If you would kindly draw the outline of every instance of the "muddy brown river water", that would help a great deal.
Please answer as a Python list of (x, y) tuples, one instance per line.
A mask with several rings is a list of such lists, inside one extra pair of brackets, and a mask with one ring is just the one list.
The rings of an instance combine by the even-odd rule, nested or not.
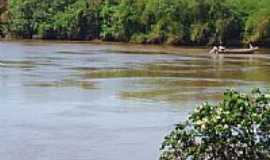
[(161, 47), (151, 47), (136, 45), (129, 46), (122, 44), (100, 44), (34, 41), (18, 41), (16, 42), (0, 42), (0, 144), (0, 159), (7, 160), (148, 160), (157, 159), (159, 155), (159, 147), (163, 138), (173, 128), (175, 123), (185, 120), (194, 107), (204, 101), (214, 103), (222, 99), (222, 93), (228, 88), (234, 88), (241, 91), (249, 91), (256, 86), (265, 89), (269, 88), (270, 80), (270, 50), (263, 50), (255, 55), (219, 55), (209, 56), (206, 49)]

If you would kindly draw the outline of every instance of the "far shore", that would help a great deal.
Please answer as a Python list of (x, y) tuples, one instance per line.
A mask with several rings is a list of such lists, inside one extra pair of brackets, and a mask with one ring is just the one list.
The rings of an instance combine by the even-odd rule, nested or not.
[[(211, 46), (189, 46), (185, 45), (181, 46), (176, 46), (165, 44), (142, 44), (126, 42), (115, 42), (111, 41), (93, 40), (60, 40), (38, 39), (1, 39), (0, 42), (5, 42), (36, 43), (72, 43), (89, 44), (102, 45), (106, 45), (110, 46), (107, 50), (114, 52), (128, 53), (137, 54), (191, 54), (208, 55), (209, 51), (211, 48)], [(264, 58), (263, 54), (268, 54), (269, 52), (269, 48), (261, 48), (259, 54), (255, 54), (251, 56), (255, 57), (253, 56), (260, 57)], [(248, 57), (251, 55), (224, 55), (222, 56), (231, 57)]]

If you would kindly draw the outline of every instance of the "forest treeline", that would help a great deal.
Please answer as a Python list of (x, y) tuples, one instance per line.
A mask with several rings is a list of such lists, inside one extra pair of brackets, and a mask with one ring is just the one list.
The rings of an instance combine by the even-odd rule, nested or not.
[(270, 0), (163, 0), (9, 0), (7, 9), (8, 11), (8, 19), (6, 23), (2, 23), (0, 28), (3, 36), (22, 38), (60, 39), (81, 40), (85, 40), (98, 39), (110, 41), (116, 41), (144, 43), (183, 45), (210, 45), (221, 40), (227, 44), (242, 44), (250, 42), (255, 42), (261, 45), (270, 45)]

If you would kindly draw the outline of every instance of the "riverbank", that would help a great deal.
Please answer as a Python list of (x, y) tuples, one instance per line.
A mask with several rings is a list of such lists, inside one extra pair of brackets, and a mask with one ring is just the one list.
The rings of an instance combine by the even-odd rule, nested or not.
[[(166, 44), (161, 45), (153, 44), (142, 44), (123, 42), (114, 42), (98, 40), (85, 41), (63, 40), (53, 40), (31, 39), (11, 39), (7, 40), (3, 38), (0, 42), (8, 42), (34, 44), (34, 45), (39, 44), (43, 45), (49, 43), (47, 44), (56, 43), (62, 44), (64, 43), (68, 44), (68, 43), (72, 44), (99, 45), (104, 45), (109, 46), (105, 49), (110, 52), (116, 52), (128, 54), (188, 54), (204, 56), (211, 56), (208, 54), (211, 48), (212, 47), (204, 46), (174, 46)], [(258, 54), (250, 55), (237, 54), (231, 55), (233, 54), (227, 55), (221, 55), (219, 56), (232, 57), (251, 57), (249, 56), (260, 58), (264, 58), (265, 53), (266, 54), (270, 54), (269, 49), (270, 48), (260, 48), (259, 52), (256, 53)]]
[(24, 42), (29, 44), (33, 43), (37, 44), (56, 43), (63, 44), (61, 43), (66, 43), (77, 44), (75, 43), (82, 44), (88, 44), (103, 45), (107, 45), (111, 47), (107, 50), (112, 52), (115, 51), (125, 53), (131, 53), (136, 54), (140, 53), (151, 54), (177, 54), (185, 52), (188, 53), (202, 53), (202, 51), (205, 51), (205, 53), (208, 53), (209, 49), (209, 47), (205, 46), (176, 46), (165, 44), (142, 44), (126, 42), (115, 42), (111, 41), (93, 40), (84, 41), (80, 40), (53, 40), (33, 39), (2, 39), (0, 42), (15, 42), (24, 43)]

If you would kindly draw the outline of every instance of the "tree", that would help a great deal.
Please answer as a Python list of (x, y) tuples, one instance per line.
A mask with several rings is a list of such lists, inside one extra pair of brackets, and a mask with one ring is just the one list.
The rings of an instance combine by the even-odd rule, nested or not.
[(244, 159), (249, 160), (258, 159), (265, 160), (270, 159), (270, 93), (264, 94), (259, 90), (254, 90), (251, 95), (244, 94), (231, 90), (224, 93), (224, 101), (216, 105), (212, 105), (205, 103), (196, 108), (193, 114), (191, 114), (186, 122), (178, 124), (176, 128), (167, 136), (166, 136), (161, 148), (162, 153), (160, 159), (165, 160), (203, 159), (230, 160), (239, 160)]
[(248, 42), (258, 42), (267, 45), (270, 41), (270, 2), (266, 0), (262, 0), (258, 5), (258, 7), (255, 12), (251, 13), (247, 19), (245, 29), (246, 30), (245, 35), (245, 40)]
[(0, 24), (0, 30), (4, 34), (11, 34), (17, 37), (27, 38), (38, 37), (46, 39), (80, 39), (85, 40), (98, 38), (104, 40), (143, 43), (165, 44), (181, 45), (179, 44), (198, 45), (213, 45), (221, 40), (227, 44), (236, 44), (254, 42), (264, 45), (270, 45), (270, 25), (269, 0), (226, 0), (222, 1), (212, 0), (10, 0), (8, 5), (9, 19), (8, 25), (4, 24)]

